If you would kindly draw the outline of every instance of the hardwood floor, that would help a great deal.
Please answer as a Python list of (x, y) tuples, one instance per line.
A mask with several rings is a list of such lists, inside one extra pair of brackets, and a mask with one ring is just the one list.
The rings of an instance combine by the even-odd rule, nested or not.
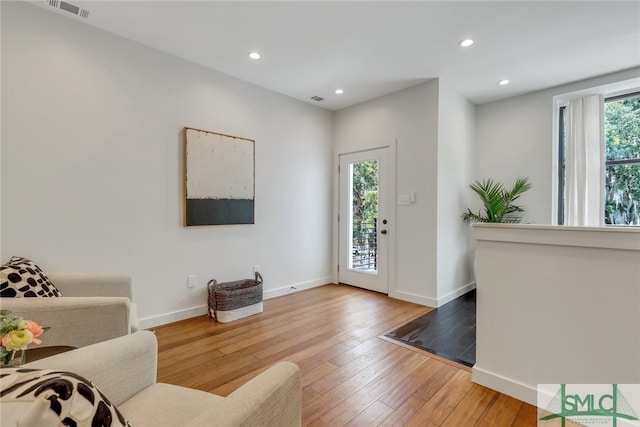
[(191, 387), (225, 396), (279, 360), (288, 360), (298, 364), (302, 370), (303, 400), (303, 425), (316, 427), (331, 426), (494, 426), (536, 426), (536, 408), (530, 405), (471, 382), (470, 369), (422, 351), (402, 346), (378, 337), (431, 310), (421, 306), (389, 298), (383, 295), (345, 286), (329, 285), (264, 301), (264, 313), (226, 324), (218, 323), (203, 316), (155, 328), (159, 343), (158, 381)]

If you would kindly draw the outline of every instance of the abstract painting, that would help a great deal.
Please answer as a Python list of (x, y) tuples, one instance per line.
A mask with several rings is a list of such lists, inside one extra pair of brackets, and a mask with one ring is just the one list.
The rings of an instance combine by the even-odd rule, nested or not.
[(184, 132), (184, 226), (240, 224), (254, 224), (255, 172), (255, 141), (249, 139), (185, 127)]

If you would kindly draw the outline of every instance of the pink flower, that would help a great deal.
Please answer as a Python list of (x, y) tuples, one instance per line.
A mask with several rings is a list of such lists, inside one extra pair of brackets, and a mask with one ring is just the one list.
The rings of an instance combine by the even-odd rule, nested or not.
[[(38, 337), (44, 333), (44, 329), (39, 325), (35, 322), (28, 320), (25, 321), (26, 324), (24, 329), (25, 329), (29, 330), (32, 334), (34, 338)], [(41, 343), (40, 342), (36, 342), (36, 340), (35, 340), (33, 341), (37, 344)]]

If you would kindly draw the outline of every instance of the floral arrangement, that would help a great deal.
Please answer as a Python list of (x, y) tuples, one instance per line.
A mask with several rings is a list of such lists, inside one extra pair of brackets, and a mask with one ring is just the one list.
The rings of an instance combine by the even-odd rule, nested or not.
[(0, 310), (0, 364), (9, 364), (13, 359), (18, 350), (26, 350), (31, 343), (38, 344), (42, 343), (38, 338), (51, 327), (42, 327), (35, 322), (30, 320), (25, 320), (21, 317), (17, 316), (10, 316), (11, 310)]

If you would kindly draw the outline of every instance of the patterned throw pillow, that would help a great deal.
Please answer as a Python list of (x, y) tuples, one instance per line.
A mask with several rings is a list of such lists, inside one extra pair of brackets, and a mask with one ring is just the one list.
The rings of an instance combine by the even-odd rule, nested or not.
[(81, 376), (68, 372), (49, 370), (18, 368), (2, 368), (0, 372), (0, 403), (2, 407), (0, 414), (0, 425), (33, 427), (40, 426), (131, 426), (116, 407), (110, 403), (97, 387)]
[(0, 267), (0, 297), (58, 297), (62, 295), (51, 282), (40, 268), (34, 263), (28, 259), (19, 257), (12, 257), (8, 262)]

